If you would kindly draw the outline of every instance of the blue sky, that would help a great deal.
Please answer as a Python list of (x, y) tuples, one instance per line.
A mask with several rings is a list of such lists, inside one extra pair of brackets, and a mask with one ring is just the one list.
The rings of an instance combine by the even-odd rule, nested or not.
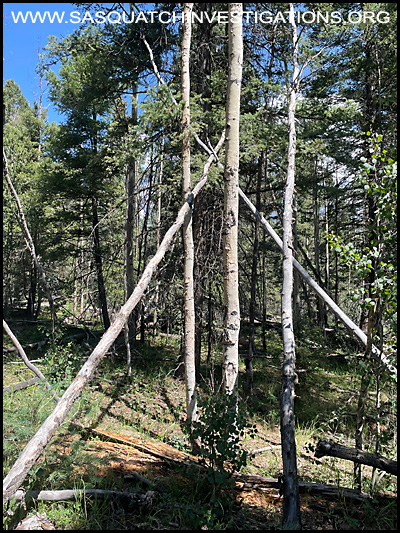
[[(38, 63), (38, 46), (42, 50), (47, 43), (49, 35), (64, 37), (73, 32), (80, 24), (72, 24), (69, 20), (49, 22), (49, 15), (53, 16), (56, 11), (60, 16), (63, 11), (65, 12), (65, 19), (69, 19), (69, 14), (79, 9), (71, 3), (3, 3), (3, 87), (6, 79), (13, 79), (20, 87), (25, 98), (33, 105), (34, 101), (39, 98), (39, 80), (35, 70)], [(41, 23), (37, 18), (36, 24), (28, 17), (24, 24), (20, 18), (18, 22), (14, 21), (20, 11), (25, 17), (30, 10), (34, 14), (39, 11), (42, 16), (48, 11), (45, 22)], [(62, 118), (47, 99), (44, 93), (44, 104), (48, 109), (48, 117), (49, 121), (61, 122)], [(114, 4), (102, 4), (111, 6)]]
[[(43, 14), (47, 11), (52, 14), (56, 11), (69, 13), (77, 9), (75, 5), (68, 3), (3, 3), (3, 87), (6, 79), (13, 79), (20, 87), (25, 98), (33, 105), (34, 101), (39, 98), (39, 79), (35, 71), (38, 63), (38, 47), (42, 50), (47, 43), (49, 34), (64, 38), (76, 28), (69, 24), (56, 22), (50, 23), (48, 19), (42, 23), (38, 22), (34, 23), (28, 19), (24, 24), (21, 20), (14, 22), (13, 14), (16, 18), (19, 11), (25, 15), (30, 11), (34, 14), (38, 11)], [(48, 115), (49, 121), (61, 122), (62, 118), (47, 99), (45, 92), (44, 97), (44, 104), (48, 109)]]

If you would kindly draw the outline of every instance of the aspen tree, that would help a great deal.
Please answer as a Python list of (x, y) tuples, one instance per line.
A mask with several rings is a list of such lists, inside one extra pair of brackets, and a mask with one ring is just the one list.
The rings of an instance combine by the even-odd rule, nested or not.
[(288, 112), (289, 134), (288, 163), (284, 201), (283, 230), (283, 277), (281, 303), (283, 346), (284, 350), (282, 372), (281, 407), (281, 432), (283, 471), (283, 529), (301, 530), (299, 491), (297, 473), (294, 406), (295, 390), (295, 342), (293, 324), (292, 295), (293, 291), (293, 233), (292, 229), (295, 176), (296, 139), (295, 115), (299, 76), (297, 28), (294, 19), (294, 12), (293, 3), (289, 5), (293, 44), (293, 76), (289, 91), (289, 108)]
[(243, 51), (242, 23), (243, 11), (243, 4), (233, 3), (229, 5), (229, 67), (226, 109), (226, 147), (224, 181), (224, 243), (223, 252), (224, 274), (224, 329), (223, 348), (224, 352), (223, 373), (223, 383), (225, 391), (230, 394), (236, 389), (238, 374), (238, 347), (240, 324), (240, 314), (238, 284), (238, 256), (237, 252), (238, 242), (239, 181), (238, 177), (239, 165), (239, 128)]
[[(192, 220), (192, 207), (184, 221), (183, 227), (184, 259), (184, 351), (186, 391), (187, 419), (190, 424), (197, 419), (195, 367), (195, 318), (193, 273), (194, 263), (194, 250)], [(181, 125), (183, 137), (182, 142), (182, 186), (183, 200), (186, 202), (191, 192), (190, 147), (191, 134), (190, 127), (190, 70), (191, 18), (193, 3), (185, 3), (183, 14), (183, 33), (181, 55), (182, 89), (182, 95), (183, 107)]]

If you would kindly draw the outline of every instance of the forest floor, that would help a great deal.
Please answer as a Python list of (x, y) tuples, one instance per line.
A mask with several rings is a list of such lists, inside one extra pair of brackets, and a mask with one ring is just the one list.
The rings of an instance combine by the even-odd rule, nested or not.
[[(185, 421), (185, 388), (183, 378), (175, 375), (180, 338), (173, 336), (157, 336), (142, 345), (137, 341), (131, 376), (127, 375), (123, 347), (110, 354), (97, 370), (96, 374), (74, 406), (68, 418), (26, 479), (26, 488), (34, 490), (89, 489), (94, 488), (144, 496), (140, 502), (127, 504), (117, 498), (101, 499), (90, 496), (65, 502), (28, 501), (26, 511), (14, 500), (3, 515), (3, 528), (11, 529), (28, 515), (46, 516), (53, 528), (62, 530), (109, 529), (183, 529), (282, 529), (282, 500), (278, 489), (236, 479), (236, 485), (215, 490), (206, 479), (205, 470), (190, 465), (191, 451)], [(354, 416), (359, 382), (352, 359), (345, 357), (349, 350), (349, 343), (339, 345), (336, 338), (328, 343), (314, 334), (303, 336), (297, 347), (299, 382), (296, 391), (298, 474), (301, 481), (352, 488), (353, 464), (334, 458), (315, 459), (313, 449), (320, 439), (329, 438), (346, 445), (353, 446)], [(249, 423), (257, 428), (257, 434), (245, 433), (241, 445), (248, 452), (256, 451), (241, 471), (243, 475), (277, 479), (282, 471), (279, 424), (279, 395), (281, 340), (278, 331), (268, 332), (267, 351), (259, 350), (254, 362), (254, 387), (251, 399), (240, 386), (240, 403), (250, 406)], [(397, 530), (396, 477), (386, 474), (381, 480), (374, 497), (361, 502), (340, 496), (328, 497), (321, 494), (301, 493), (302, 527), (308, 530)], [(3, 466), (6, 473), (26, 443), (53, 409), (53, 401), (43, 385), (37, 384), (26, 389), (4, 395), (4, 453)], [(74, 331), (70, 330), (58, 347), (45, 346), (41, 350), (29, 349), (28, 354), (45, 374), (55, 381), (60, 395), (82, 364), (82, 353), (96, 342), (88, 338), (82, 345), (70, 340)], [(18, 364), (18, 355), (12, 352), (5, 354), (3, 365), (4, 387), (28, 379), (33, 376), (24, 365)], [(200, 398), (210, 394), (220, 379), (220, 365), (217, 357), (201, 368)], [(23, 345), (43, 339), (45, 330), (23, 322), (9, 323)], [(364, 493), (369, 491), (372, 468), (363, 467)], [(373, 427), (366, 427), (365, 443), (372, 442)], [(241, 357), (240, 380), (245, 383), (244, 357)], [(85, 427), (88, 431), (78, 430), (75, 423)], [(247, 345), (243, 342), (241, 349), (244, 353)], [(12, 346), (5, 337), (5, 346)]]

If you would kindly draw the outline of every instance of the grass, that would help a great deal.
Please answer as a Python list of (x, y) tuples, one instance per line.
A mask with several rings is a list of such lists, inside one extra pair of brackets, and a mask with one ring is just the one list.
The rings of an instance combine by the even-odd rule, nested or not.
[[(180, 450), (189, 451), (190, 447), (185, 420), (185, 389), (183, 380), (173, 374), (180, 345), (172, 335), (167, 345), (165, 337), (153, 338), (150, 343), (136, 346), (141, 355), (133, 359), (132, 374), (129, 379), (125, 369), (124, 347), (117, 355), (105, 359), (41, 458), (28, 475), (24, 483), (25, 489), (54, 490), (73, 488), (96, 488), (131, 491), (147, 491), (146, 486), (125, 484), (120, 464), (139, 460), (134, 450), (125, 458), (116, 450), (107, 451), (95, 438), (76, 433), (68, 423), (75, 418), (86, 426), (146, 440), (165, 442)], [(3, 527), (8, 530), (27, 512), (43, 512), (60, 529), (281, 529), (281, 506), (266, 493), (225, 491), (216, 494), (205, 480), (192, 477), (170, 465), (148, 462), (140, 466), (142, 475), (155, 481), (163, 490), (149, 507), (125, 508), (117, 501), (88, 498), (67, 502), (31, 502), (25, 512), (16, 501), (10, 503), (11, 514), (3, 513)], [(296, 436), (299, 476), (302, 480), (352, 487), (352, 464), (327, 457), (317, 463), (313, 458), (312, 448), (320, 438), (330, 437), (352, 446), (355, 419), (347, 413), (355, 411), (356, 397), (346, 403), (359, 386), (360, 379), (351, 360), (328, 358), (326, 354), (338, 349), (337, 345), (326, 345), (316, 332), (308, 332), (297, 344), (299, 382), (296, 392)], [(242, 445), (247, 450), (271, 447), (250, 460), (243, 472), (277, 478), (282, 468), (279, 443), (279, 407), (281, 340), (279, 332), (270, 331), (267, 340), (267, 351), (254, 360), (254, 394), (250, 398), (240, 386), (239, 397), (253, 411), (249, 422), (257, 427), (257, 434), (243, 436)], [(348, 501), (327, 502), (323, 499), (309, 496), (302, 498), (304, 529), (396, 529), (396, 509), (386, 496), (397, 492), (396, 478), (388, 475), (382, 479), (376, 499), (361, 506)], [(24, 446), (54, 408), (54, 401), (41, 383), (27, 389), (4, 395), (4, 448), (3, 469), (6, 474)], [(46, 346), (39, 367), (61, 394), (83, 362), (85, 348), (60, 339), (58, 347)], [(31, 378), (31, 373), (22, 365), (8, 364), (18, 356), (12, 353), (5, 357), (3, 368), (4, 386)], [(43, 333), (32, 324), (10, 324), (23, 344), (43, 339)], [(202, 381), (199, 387), (203, 397), (210, 393), (210, 367), (201, 367)], [(365, 434), (365, 444), (372, 443), (373, 434), (367, 426)], [(244, 364), (240, 363), (240, 383), (245, 383)], [(380, 453), (390, 457), (390, 440)], [(383, 402), (392, 392), (388, 384), (382, 395)], [(216, 377), (220, 370), (220, 356), (215, 356)], [(372, 470), (365, 468), (365, 491)], [(39, 353), (32, 351), (28, 356), (37, 359)], [(373, 409), (373, 397), (369, 405)]]

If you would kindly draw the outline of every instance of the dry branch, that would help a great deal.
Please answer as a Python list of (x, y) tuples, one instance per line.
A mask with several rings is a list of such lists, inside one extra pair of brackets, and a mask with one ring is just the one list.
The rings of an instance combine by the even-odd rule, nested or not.
[(358, 449), (345, 446), (326, 440), (321, 440), (317, 445), (315, 452), (315, 457), (320, 458), (326, 456), (330, 456), (352, 461), (359, 464), (362, 464), (376, 468), (397, 476), (397, 462), (393, 460), (385, 458), (379, 455), (362, 451)]
[[(28, 443), (6, 477), (3, 482), (3, 503), (9, 500), (22, 483), (29, 471), (35, 463), (66, 417), (75, 402), (93, 375), (94, 371), (118, 336), (132, 311), (141, 299), (151, 280), (152, 276), (169, 247), (173, 238), (182, 225), (186, 217), (190, 213), (192, 203), (199, 192), (204, 186), (207, 180), (209, 170), (214, 160), (214, 155), (211, 155), (204, 166), (202, 177), (180, 210), (174, 223), (169, 229), (156, 253), (146, 267), (134, 291), (116, 316), (112, 324), (106, 331), (84, 365), (63, 395), (57, 406)], [(225, 139), (224, 131), (214, 151), (219, 151)]]
[(136, 493), (95, 489), (70, 489), (65, 490), (57, 490), (49, 491), (45, 490), (39, 491), (31, 491), (27, 493), (22, 490), (17, 490), (13, 497), (17, 500), (25, 500), (32, 499), (42, 501), (63, 501), (74, 500), (90, 496), (95, 496), (103, 499), (108, 498), (123, 500), (124, 502), (133, 503), (140, 505), (147, 505), (152, 502), (155, 493), (153, 491), (149, 491), (146, 493)]
[(41, 381), (37, 376), (26, 381), (11, 385), (4, 388), (3, 389), (3, 394), (5, 394), (13, 392), (24, 389), (37, 383)]
[(3, 320), (3, 327), (6, 332), (12, 341), (17, 350), (26, 366), (33, 372), (37, 375), (40, 380), (42, 380), (56, 402), (58, 402), (59, 398), (53, 390), (51, 386), (41, 371), (34, 365), (29, 360), (23, 348), (17, 339), (4, 319)]

